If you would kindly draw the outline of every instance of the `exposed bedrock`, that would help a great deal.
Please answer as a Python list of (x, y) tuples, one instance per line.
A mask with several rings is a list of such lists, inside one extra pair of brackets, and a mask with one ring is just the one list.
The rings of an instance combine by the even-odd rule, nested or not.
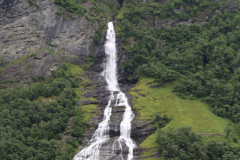
[(18, 63), (14, 63), (10, 65), (5, 67), (4, 69), (0, 71), (0, 81), (5, 81), (9, 80), (27, 82), (32, 81), (33, 76), (34, 77), (38, 77), (42, 75), (47, 76), (51, 75), (52, 71), (56, 70), (61, 66), (62, 60), (59, 56), (55, 54), (51, 54), (49, 51), (45, 50), (45, 51), (40, 52), (36, 55), (31, 57), (27, 57), (20, 62)]
[[(83, 64), (82, 56), (88, 57), (89, 53), (89, 47), (92, 42), (92, 39), (95, 34), (95, 32), (101, 22), (101, 20), (92, 24), (83, 16), (72, 15), (76, 19), (64, 19), (63, 16), (57, 16), (55, 13), (60, 10), (60, 7), (54, 4), (54, 0), (37, 0), (36, 3), (39, 7), (38, 10), (34, 5), (30, 5), (26, 0), (3, 0), (0, 4), (0, 57), (4, 62), (8, 62), (25, 56), (29, 54), (47, 47), (52, 49), (57, 52), (61, 55), (72, 59), (75, 63), (79, 64)], [(92, 3), (86, 3), (85, 6), (87, 8), (91, 7)]]
[(2, 2), (0, 2), (0, 12), (1, 12), (10, 8), (12, 7), (10, 6), (13, 6), (15, 0), (2, 0)]
[[(92, 126), (86, 133), (83, 142), (82, 149), (89, 145), (88, 143), (97, 128), (99, 123), (102, 121), (103, 117), (102, 113), (107, 105), (109, 100), (110, 92), (106, 88), (107, 84), (101, 74), (104, 69), (104, 65), (106, 61), (104, 44), (106, 40), (106, 30), (102, 36), (102, 37), (100, 46), (94, 46), (90, 49), (96, 56), (96, 61), (91, 65), (91, 70), (86, 73), (87, 77), (92, 80), (95, 85), (95, 89), (85, 94), (85, 97), (88, 98), (93, 97), (98, 100), (98, 104), (101, 111), (97, 113), (96, 117), (90, 118), (89, 125)], [(120, 134), (120, 124), (123, 119), (123, 115), (125, 110), (125, 106), (115, 106), (115, 101), (113, 101), (111, 106), (112, 108), (112, 113), (109, 125), (110, 129), (109, 133), (110, 137), (105, 143), (101, 145), (100, 152), (100, 160), (121, 160), (121, 156), (126, 160), (128, 153), (128, 149), (122, 141), (121, 143), (123, 149), (121, 152), (119, 145), (120, 142), (116, 141)], [(134, 160), (141, 160), (141, 154), (143, 150), (139, 147), (140, 143), (148, 136), (152, 134), (156, 130), (148, 126), (151, 122), (145, 122), (133, 120), (132, 125), (131, 138), (135, 141), (137, 146), (134, 150)], [(118, 37), (116, 37), (117, 57), (117, 65), (118, 81), (121, 89), (125, 94), (134, 86), (131, 84), (129, 84), (127, 80), (128, 74), (120, 65), (126, 60), (127, 60), (127, 56), (122, 52), (121, 47), (121, 39)], [(131, 102), (134, 97), (128, 94), (126, 94), (131, 105), (132, 106)], [(83, 103), (88, 104), (90, 103), (95, 104), (95, 102), (87, 100), (86, 102), (79, 102), (79, 104)], [(138, 113), (133, 110), (136, 117)], [(116, 96), (118, 92), (114, 92), (114, 96)]]

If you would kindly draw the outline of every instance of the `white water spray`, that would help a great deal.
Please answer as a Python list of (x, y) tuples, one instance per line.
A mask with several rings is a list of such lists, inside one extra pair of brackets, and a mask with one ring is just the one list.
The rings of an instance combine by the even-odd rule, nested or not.
[[(120, 136), (116, 142), (123, 142), (127, 145), (129, 149), (128, 156), (127, 160), (132, 160), (133, 156), (133, 151), (135, 144), (131, 138), (130, 139), (131, 133), (131, 122), (134, 117), (134, 115), (129, 104), (125, 94), (121, 92), (117, 80), (117, 74), (116, 53), (115, 34), (113, 22), (109, 22), (108, 25), (107, 37), (107, 41), (105, 45), (106, 60), (106, 64), (105, 69), (102, 74), (106, 81), (108, 85), (108, 89), (111, 93), (110, 98), (106, 107), (104, 111), (104, 118), (102, 122), (98, 125), (98, 129), (95, 132), (92, 138), (89, 142), (90, 145), (86, 148), (77, 153), (73, 159), (74, 160), (99, 160), (99, 151), (102, 145), (109, 137), (109, 123), (112, 109), (111, 106), (113, 100), (115, 100), (113, 95), (113, 91), (119, 91), (119, 92), (116, 98), (115, 106), (126, 106), (125, 112), (123, 116), (123, 119), (120, 125)], [(120, 149), (122, 150), (122, 145)]]

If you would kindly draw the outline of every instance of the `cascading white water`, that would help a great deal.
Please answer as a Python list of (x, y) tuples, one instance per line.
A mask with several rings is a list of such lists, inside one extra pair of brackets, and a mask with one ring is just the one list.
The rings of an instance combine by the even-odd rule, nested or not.
[(117, 73), (116, 55), (117, 57), (116, 52), (115, 36), (114, 25), (113, 27), (113, 22), (109, 22), (108, 24), (107, 37), (106, 36), (107, 41), (105, 45), (105, 49), (106, 59), (105, 69), (102, 74), (105, 78), (107, 82), (108, 86), (108, 90), (111, 91), (120, 91), (119, 86), (117, 80)]
[(129, 104), (125, 94), (121, 92), (117, 95), (117, 100), (119, 101), (117, 106), (125, 106), (126, 108), (123, 117), (123, 119), (120, 125), (120, 136), (117, 141), (121, 142), (121, 141), (125, 143), (128, 147), (129, 149), (128, 156), (128, 160), (132, 160), (133, 156), (133, 150), (135, 147), (136, 146), (134, 142), (131, 138), (131, 121), (133, 120), (134, 116), (134, 115)]
[(120, 125), (120, 136), (117, 140), (117, 142), (124, 142), (128, 146), (129, 150), (128, 156), (128, 160), (132, 160), (133, 156), (133, 150), (135, 146), (134, 141), (130, 138), (131, 134), (131, 122), (134, 117), (134, 115), (129, 104), (125, 94), (121, 92), (117, 80), (117, 74), (116, 53), (115, 34), (113, 22), (109, 22), (108, 25), (107, 37), (107, 41), (105, 45), (105, 51), (107, 59), (106, 60), (105, 69), (102, 74), (106, 81), (108, 85), (108, 89), (111, 93), (110, 98), (106, 107), (104, 111), (104, 118), (102, 122), (98, 126), (98, 127), (89, 143), (91, 144), (86, 148), (77, 153), (73, 159), (74, 160), (99, 160), (99, 150), (101, 146), (109, 137), (108, 132), (109, 134), (109, 123), (112, 109), (111, 106), (113, 100), (115, 100), (113, 95), (113, 91), (117, 91), (119, 92), (116, 98), (115, 106), (125, 106), (126, 108), (123, 117), (123, 119)]

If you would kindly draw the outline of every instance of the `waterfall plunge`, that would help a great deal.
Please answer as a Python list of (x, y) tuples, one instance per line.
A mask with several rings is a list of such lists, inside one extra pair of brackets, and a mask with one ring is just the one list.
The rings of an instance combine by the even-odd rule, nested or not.
[[(117, 80), (117, 71), (116, 56), (115, 33), (114, 29), (113, 22), (109, 22), (108, 24), (107, 37), (107, 41), (105, 45), (105, 52), (107, 60), (106, 59), (105, 69), (102, 74), (106, 81), (108, 85), (108, 89), (111, 93), (108, 103), (104, 111), (104, 117), (102, 122), (98, 125), (98, 129), (95, 132), (92, 138), (89, 142), (90, 145), (86, 148), (82, 149), (81, 151), (76, 154), (73, 160), (99, 160), (99, 151), (102, 145), (109, 137), (109, 123), (112, 109), (111, 107), (112, 101), (116, 100), (115, 105), (115, 107), (120, 106), (125, 106), (126, 108), (123, 117), (123, 119), (120, 125), (120, 137), (115, 142), (123, 142), (127, 145), (129, 149), (128, 156), (128, 160), (132, 160), (133, 156), (133, 150), (135, 146), (134, 142), (131, 138), (131, 122), (134, 117), (134, 115), (129, 104), (125, 94), (121, 92)], [(115, 99), (113, 95), (113, 91), (120, 91)]]

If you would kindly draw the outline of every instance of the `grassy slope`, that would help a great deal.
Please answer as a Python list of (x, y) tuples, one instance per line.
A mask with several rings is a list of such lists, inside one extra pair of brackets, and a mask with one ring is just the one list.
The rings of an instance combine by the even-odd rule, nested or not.
[[(78, 66), (68, 63), (64, 63), (70, 68), (70, 72), (74, 77), (75, 75), (75, 78), (79, 79), (79, 88), (76, 88), (76, 92), (78, 96), (78, 99), (85, 100), (84, 93), (88, 92), (83, 90), (86, 88), (93, 88), (96, 86), (85, 87), (85, 84), (90, 82), (89, 80), (84, 78), (83, 76), (84, 70)], [(82, 109), (85, 113), (85, 117), (84, 117), (86, 122), (87, 122), (89, 118), (94, 116), (94, 111), (97, 106), (98, 105), (91, 104), (89, 105), (82, 105), (81, 107)], [(67, 71), (65, 71), (66, 75), (70, 73)], [(98, 101), (96, 100), (92, 98), (89, 99), (93, 100)]]
[[(138, 110), (139, 116), (135, 118), (142, 119), (146, 119), (153, 120), (156, 114), (164, 115), (165, 114), (174, 119), (165, 127), (165, 129), (170, 127), (174, 128), (178, 128), (183, 125), (187, 125), (192, 126), (192, 132), (209, 133), (217, 133), (224, 134), (224, 128), (231, 122), (226, 119), (217, 116), (210, 111), (206, 103), (202, 103), (200, 99), (194, 100), (182, 99), (172, 92), (172, 88), (175, 84), (171, 84), (158, 88), (150, 88), (151, 85), (154, 85), (154, 79), (143, 78), (145, 79), (140, 80), (136, 87), (131, 90), (130, 94), (134, 95), (138, 98), (135, 98), (133, 107)], [(143, 158), (147, 157), (153, 154), (154, 151), (156, 151), (155, 136), (155, 133), (146, 139), (141, 145), (141, 147), (150, 150), (142, 154)], [(230, 142), (230, 140), (224, 137), (218, 136), (203, 136), (203, 140), (206, 141), (213, 139), (219, 142), (228, 141)], [(138, 95), (144, 93), (145, 97)], [(134, 90), (138, 90), (138, 93), (134, 92)], [(150, 160), (155, 158), (146, 158)]]

